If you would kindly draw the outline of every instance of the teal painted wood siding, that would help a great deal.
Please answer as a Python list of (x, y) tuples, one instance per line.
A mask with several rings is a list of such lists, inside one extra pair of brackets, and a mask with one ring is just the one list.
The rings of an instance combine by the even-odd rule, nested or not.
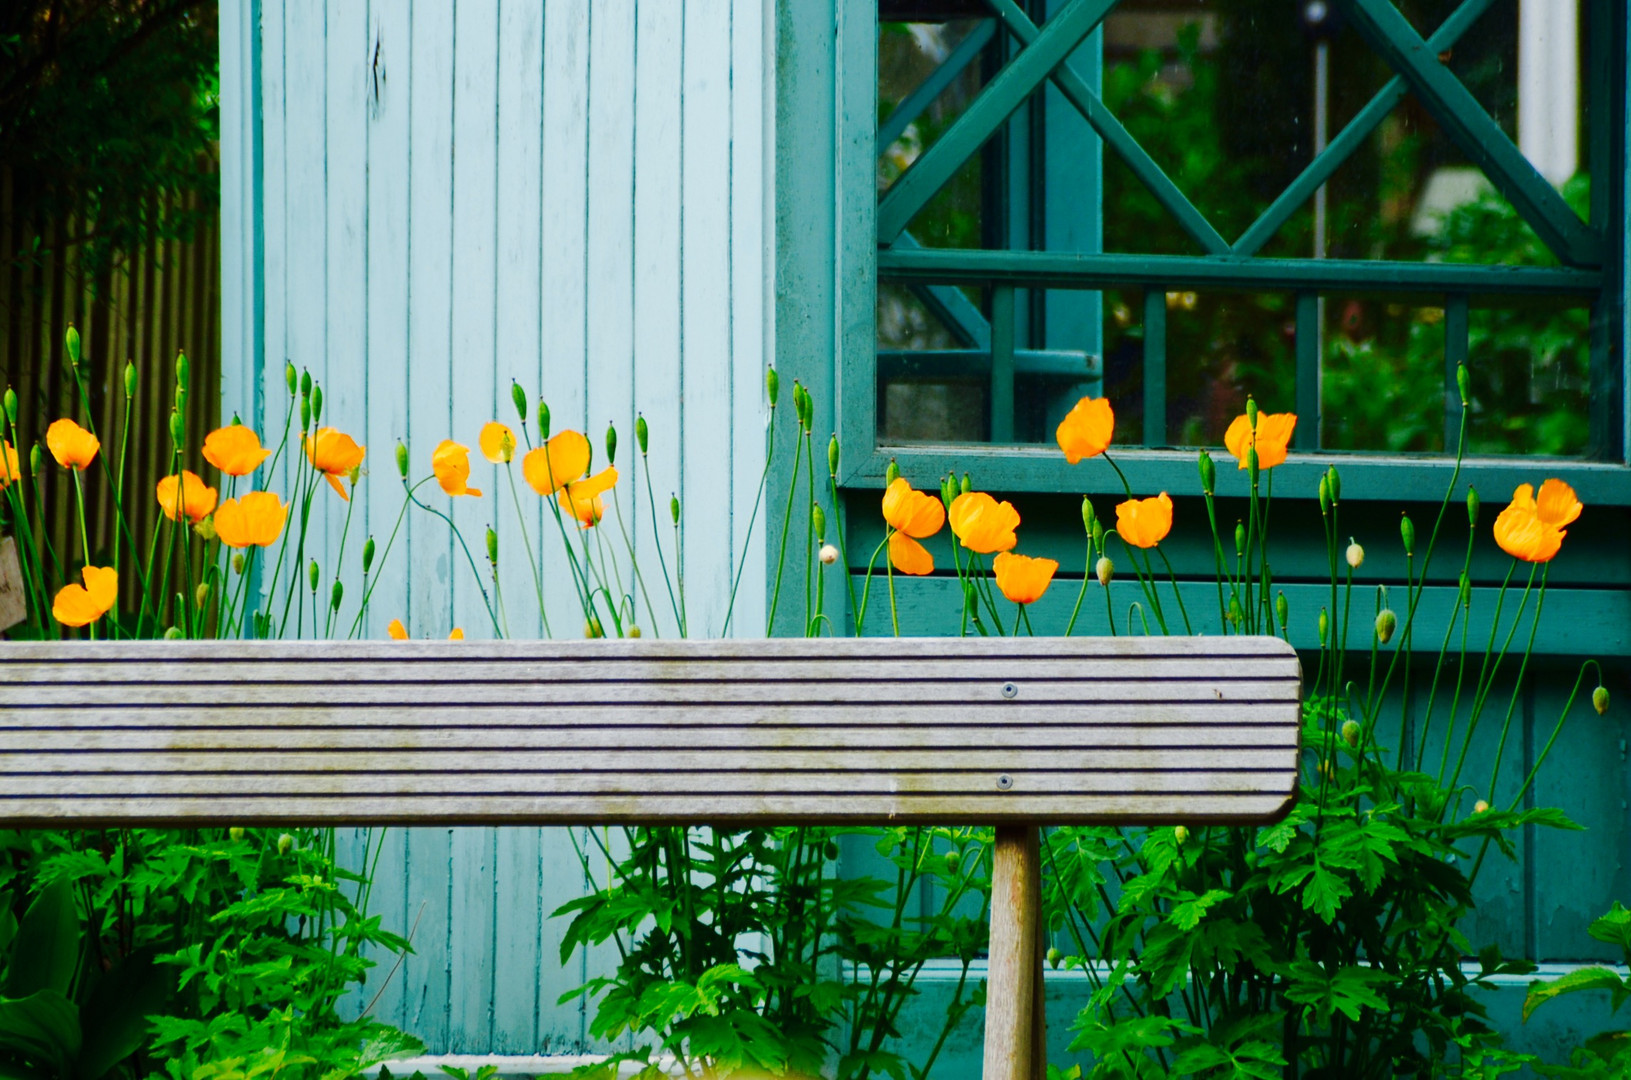
[[(342, 569), (348, 598), (360, 595), (360, 543), (371, 533), (382, 551), (403, 502), (392, 456), (398, 438), (409, 443), (415, 476), (428, 475), (432, 448), (448, 436), (474, 447), (481, 424), (495, 417), (515, 426), (510, 378), (550, 404), (554, 427), (586, 430), (601, 462), (607, 423), (620, 430), (621, 512), (646, 567), (657, 568), (645, 498), (630, 499), (637, 413), (651, 424), (650, 471), (667, 544), (667, 492), (680, 497), (686, 518), (684, 566), (693, 634), (718, 634), (732, 578), (742, 570), (736, 625), (749, 634), (763, 626), (764, 552), (746, 531), (763, 457), (763, 373), (770, 331), (765, 0), (249, 0), (221, 5), (226, 416), (235, 412), (275, 440), (289, 403), (283, 363), (309, 370), (325, 389), (324, 418), (369, 447)], [(587, 1046), (582, 1006), (555, 1002), (608, 957), (559, 959), (561, 930), (548, 913), (583, 889), (583, 871), (563, 829), (403, 829), (385, 833), (373, 903), (390, 926), (412, 934), (415, 951), (391, 977), (379, 970), (366, 988), (377, 1014), (419, 1035), (435, 1052), (562, 1053)], [(398, 616), (416, 637), (492, 633), (481, 596), (445, 524), (412, 512), (382, 573), (363, 632), (375, 637)], [(490, 523), (498, 532), (510, 634), (543, 634), (506, 479), (478, 456), (471, 479), (489, 498), (457, 501), (453, 516), (474, 546)], [(556, 532), (529, 489), (519, 486), (533, 543), (543, 537), (546, 605), (557, 636), (582, 632)], [(317, 559), (327, 583), (339, 557), (345, 505), (320, 491)], [(645, 633), (674, 631), (665, 607)], [(361, 832), (344, 839), (360, 859)], [(289, 473), (268, 482), (287, 492)]]

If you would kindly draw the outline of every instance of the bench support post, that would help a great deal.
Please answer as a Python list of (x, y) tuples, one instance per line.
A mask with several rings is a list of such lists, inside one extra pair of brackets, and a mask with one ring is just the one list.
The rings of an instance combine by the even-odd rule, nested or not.
[(994, 842), (989, 965), (985, 1019), (983, 1080), (1045, 1080), (1046, 1068), (1043, 980), (1043, 938), (1040, 914), (1040, 836), (1036, 826), (998, 826)]

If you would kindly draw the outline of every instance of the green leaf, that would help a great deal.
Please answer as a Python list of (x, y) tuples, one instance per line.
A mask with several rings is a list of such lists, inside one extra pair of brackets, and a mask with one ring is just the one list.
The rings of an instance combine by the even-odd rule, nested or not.
[(60, 1075), (69, 1074), (81, 1048), (81, 1033), (77, 1008), (61, 993), (53, 989), (43, 989), (22, 998), (0, 998), (0, 1047)]
[(1332, 923), (1342, 900), (1352, 896), (1352, 889), (1343, 878), (1326, 867), (1323, 861), (1316, 858), (1302, 894), (1302, 902), (1305, 908), (1314, 912), (1327, 924)]
[(1363, 1009), (1388, 1010), (1388, 1002), (1375, 991), (1376, 987), (1399, 981), (1398, 977), (1378, 969), (1360, 966), (1341, 967), (1332, 973), (1311, 960), (1301, 960), (1291, 967), (1291, 982), (1286, 993), (1288, 1000), (1314, 1008), (1322, 1024), (1328, 1023), (1333, 1011), (1340, 1011), (1351, 1020), (1357, 1022)]
[(1623, 949), (1631, 950), (1631, 913), (1616, 900), (1608, 913), (1594, 921), (1587, 932), (1595, 939), (1618, 945)]
[(48, 989), (66, 994), (78, 964), (80, 937), (80, 922), (72, 886), (66, 881), (60, 881), (42, 891), (30, 906), (20, 922), (5, 983), (0, 988), (0, 997), (18, 999)]
[(1601, 967), (1588, 967), (1574, 970), (1554, 980), (1532, 982), (1523, 1006), (1522, 1018), (1525, 1023), (1535, 1009), (1547, 1001), (1565, 994), (1591, 990), (1601, 990), (1611, 992), (1613, 999), (1613, 1008), (1617, 1010), (1627, 996), (1631, 996), (1631, 987), (1614, 971)]
[(1223, 900), (1231, 898), (1233, 894), (1225, 890), (1212, 889), (1199, 896), (1184, 900), (1174, 905), (1167, 918), (1170, 923), (1182, 930), (1193, 930), (1205, 916), (1209, 908)]
[(83, 1046), (75, 1071), (76, 1080), (98, 1080), (141, 1046), (149, 1029), (148, 1017), (163, 1012), (173, 979), (170, 969), (155, 964), (154, 949), (148, 948), (127, 956), (102, 977), (79, 1011), (83, 1031)]

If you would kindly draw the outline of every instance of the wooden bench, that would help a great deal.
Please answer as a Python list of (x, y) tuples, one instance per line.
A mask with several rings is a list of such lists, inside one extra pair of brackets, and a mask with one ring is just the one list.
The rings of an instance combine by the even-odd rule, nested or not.
[(258, 642), (15, 643), (0, 648), (0, 823), (13, 827), (135, 824), (380, 823), (556, 824), (987, 823), (996, 825), (984, 1074), (1022, 1080), (1043, 1075), (1038, 827), (1047, 824), (1259, 823), (1285, 813), (1294, 792), (1301, 725), (1298, 657), (1278, 638), (1211, 638), (302, 643)]

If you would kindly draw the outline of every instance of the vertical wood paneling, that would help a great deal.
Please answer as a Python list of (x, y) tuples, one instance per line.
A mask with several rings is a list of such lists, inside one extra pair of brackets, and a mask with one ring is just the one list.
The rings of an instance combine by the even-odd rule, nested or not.
[[(718, 633), (762, 462), (770, 232), (765, 214), (765, 0), (574, 0), (489, 3), (263, 0), (258, 88), (251, 80), (247, 27), (223, 16), (223, 77), (255, 104), (227, 112), (228, 143), (247, 138), (258, 115), (258, 199), (230, 239), (227, 326), (265, 351), (261, 426), (274, 441), (285, 416), (284, 356), (325, 382), (324, 421), (356, 435), (369, 449), (343, 566), (333, 566), (345, 505), (324, 486), (314, 503), (325, 602), (334, 571), (344, 574), (348, 630), (361, 598), (360, 543), (373, 534), (380, 582), (361, 633), (377, 636), (397, 616), (418, 636), (492, 633), (478, 589), (445, 523), (413, 510), (385, 563), (385, 547), (401, 506), (393, 445), (408, 441), (414, 478), (427, 477), (435, 443), (450, 437), (471, 446), (477, 499), (454, 500), (454, 514), (484, 572), (482, 534), (495, 525), (510, 633), (527, 637), (543, 630), (507, 478), (476, 452), (480, 424), (497, 417), (517, 429), (508, 384), (517, 378), (529, 395), (529, 437), (541, 389), (555, 428), (585, 430), (603, 467), (606, 423), (619, 428), (617, 507), (638, 551), (656, 620), (631, 575), (616, 514), (591, 539), (620, 554), (623, 591), (635, 594), (643, 631), (673, 635), (634, 432), (636, 414), (650, 420), (657, 528), (673, 571), (668, 493), (685, 500), (692, 634)], [(359, 999), (440, 1051), (571, 1053), (589, 1046), (584, 1004), (556, 1005), (558, 996), (614, 961), (613, 945), (559, 961), (564, 922), (548, 914), (582, 892), (584, 875), (567, 830), (386, 829), (371, 907), (414, 942), (398, 970), (376, 969)], [(555, 635), (577, 636), (583, 628), (556, 521), (515, 475)], [(733, 631), (753, 635), (763, 626), (763, 552), (749, 554)], [(255, 351), (246, 343), (232, 378), (247, 386)], [(450, 500), (431, 482), (419, 494), (445, 510)], [(362, 833), (345, 838), (353, 858), (361, 858)], [(158, 320), (138, 329), (155, 340), (166, 331)], [(291, 469), (268, 483), (287, 493)]]

